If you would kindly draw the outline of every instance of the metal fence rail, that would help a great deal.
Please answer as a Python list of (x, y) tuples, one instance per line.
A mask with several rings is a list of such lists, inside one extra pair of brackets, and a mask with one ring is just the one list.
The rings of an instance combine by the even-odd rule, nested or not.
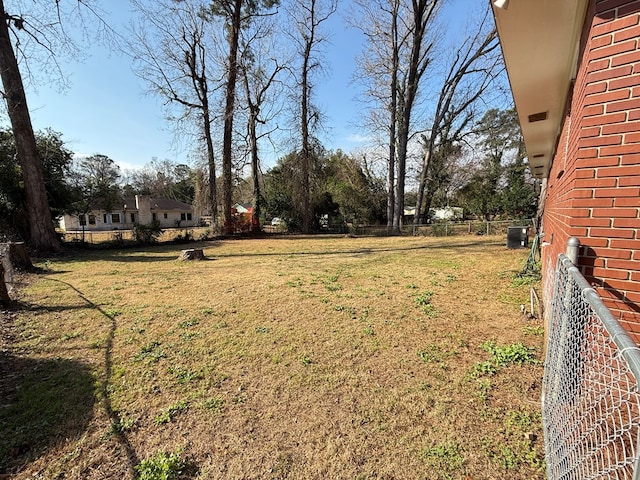
[(560, 255), (557, 265), (552, 309), (548, 337), (543, 389), (544, 395), (542, 404), (547, 470), (547, 475), (550, 480), (623, 479), (640, 480), (639, 456), (640, 438), (640, 395), (638, 391), (640, 375), (640, 350), (612, 315), (579, 271), (565, 255)]

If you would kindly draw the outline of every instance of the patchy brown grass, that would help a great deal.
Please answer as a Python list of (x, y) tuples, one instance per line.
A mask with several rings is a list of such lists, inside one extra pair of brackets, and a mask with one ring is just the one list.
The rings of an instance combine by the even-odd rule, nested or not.
[[(39, 265), (45, 270), (21, 294), (22, 307), (4, 319), (13, 335), (0, 356), (4, 364), (0, 412), (0, 473), (16, 473), (14, 478), (117, 479), (134, 478), (134, 465), (160, 451), (177, 452), (188, 463), (181, 478), (214, 479), (544, 479), (541, 467), (543, 453), (539, 403), (542, 368), (539, 363), (495, 365), (484, 342), (493, 341), (498, 348), (524, 343), (540, 361), (542, 348), (541, 324), (523, 319), (519, 307), (529, 299), (529, 286), (512, 283), (512, 276), (522, 268), (528, 251), (505, 249), (504, 238), (468, 236), (442, 239), (421, 237), (371, 238), (292, 237), (202, 243), (207, 261), (178, 262), (179, 246), (77, 253)], [(30, 412), (18, 421), (8, 421), (26, 409)]]

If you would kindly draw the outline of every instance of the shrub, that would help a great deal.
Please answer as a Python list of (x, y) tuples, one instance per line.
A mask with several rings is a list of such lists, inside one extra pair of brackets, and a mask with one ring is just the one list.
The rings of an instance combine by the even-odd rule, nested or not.
[(154, 220), (151, 224), (146, 225), (138, 223), (134, 224), (133, 230), (133, 234), (135, 242), (145, 245), (148, 244), (156, 243), (158, 239), (162, 234), (163, 232), (158, 221)]
[(194, 239), (193, 230), (185, 230), (183, 234), (179, 234), (173, 239), (174, 243), (185, 243), (189, 242), (194, 241)]
[(121, 247), (125, 245), (123, 234), (121, 231), (115, 231), (112, 235), (111, 242), (110, 242), (112, 246), (117, 247)]
[(211, 229), (207, 229), (199, 235), (198, 240), (199, 241), (205, 241), (210, 239), (212, 235), (212, 233)]

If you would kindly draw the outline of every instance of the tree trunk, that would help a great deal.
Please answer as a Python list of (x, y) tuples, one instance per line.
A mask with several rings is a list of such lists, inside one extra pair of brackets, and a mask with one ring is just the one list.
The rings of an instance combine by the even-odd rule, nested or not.
[(0, 248), (0, 255), (4, 251), (7, 257), (13, 266), (21, 270), (28, 271), (33, 271), (34, 269), (31, 259), (24, 242), (10, 242), (3, 245), (3, 248)]
[(404, 203), (406, 168), (407, 145), (408, 139), (408, 125), (404, 123), (405, 121), (409, 122), (409, 118), (405, 118), (400, 126), (399, 131), (399, 139), (398, 150), (399, 150), (396, 162), (397, 169), (395, 189), (395, 194), (394, 213), (392, 229), (393, 233), (399, 233), (404, 213)]
[(393, 148), (390, 143), (389, 149), (388, 173), (387, 176), (387, 226), (389, 231), (393, 225), (394, 210), (395, 204), (395, 167), (396, 169), (395, 160), (395, 133), (390, 135), (390, 141), (393, 142)]
[(259, 167), (258, 144), (257, 134), (258, 108), (253, 105), (249, 120), (250, 141), (251, 159), (251, 171), (253, 186), (253, 193), (254, 201), (250, 229), (257, 232), (261, 231), (260, 221), (261, 207), (261, 194), (259, 174)]
[(24, 182), (26, 198), (26, 207), (30, 228), (30, 243), (33, 249), (42, 254), (56, 253), (63, 250), (54, 228), (46, 194), (42, 164), (32, 126), (21, 76), (10, 38), (6, 15), (3, 1), (0, 0), (0, 12), (3, 16), (0, 26), (0, 75), (2, 80), (7, 108), (15, 139), (17, 155), (22, 171)]
[(10, 255), (8, 242), (0, 245), (0, 265), (2, 268), (2, 272), (0, 275), (0, 282), (2, 283), (2, 287), (8, 292), (12, 290), (13, 280), (13, 267)]
[(413, 106), (418, 95), (419, 85), (424, 73), (430, 62), (427, 53), (431, 47), (424, 44), (429, 23), (436, 6), (439, 0), (414, 0), (412, 4), (413, 8), (411, 21), (412, 35), (407, 78), (400, 101), (398, 133), (398, 140), (396, 194), (396, 211), (394, 215), (393, 230), (399, 232), (404, 212), (404, 192), (406, 171), (407, 153)]
[[(432, 144), (431, 140), (424, 155), (422, 166), (420, 171), (416, 202), (414, 218), (413, 222), (414, 226), (419, 226), (422, 209), (422, 205), (429, 172), (432, 149)], [(428, 213), (430, 205), (425, 207), (425, 212)], [(435, 127), (435, 122), (432, 128), (433, 130)]]
[(300, 158), (301, 173), (302, 179), (301, 185), (303, 218), (302, 229), (303, 233), (310, 233), (312, 224), (311, 219), (312, 215), (310, 197), (311, 197), (310, 184), (310, 177), (311, 151), (309, 134), (309, 97), (308, 93), (309, 85), (309, 64), (313, 42), (313, 23), (312, 25), (311, 35), (307, 40), (303, 61), (301, 87), (301, 125), (302, 147)]
[(398, 75), (399, 63), (398, 15), (399, 1), (394, 1), (391, 22), (391, 50), (392, 54), (391, 65), (390, 94), (390, 101), (389, 112), (390, 116), (389, 133), (389, 152), (387, 184), (387, 226), (390, 232), (393, 225), (395, 210), (395, 180), (396, 158), (397, 126)]
[(205, 139), (207, 147), (208, 171), (209, 193), (209, 200), (211, 207), (212, 224), (216, 230), (218, 226), (218, 215), (216, 167), (215, 162), (214, 148), (212, 139), (211, 126), (211, 121), (209, 115), (208, 101), (203, 108), (204, 125)]
[(238, 66), (237, 60), (239, 47), (239, 39), (241, 24), (243, 0), (234, 0), (233, 13), (229, 27), (228, 40), (229, 46), (227, 78), (225, 96), (225, 111), (223, 133), (222, 169), (223, 197), (223, 233), (228, 234), (233, 233), (232, 217), (231, 213), (232, 201), (232, 158), (233, 124), (235, 109), (235, 100)]
[(11, 302), (4, 278), (4, 267), (0, 261), (0, 305), (4, 306), (8, 306)]

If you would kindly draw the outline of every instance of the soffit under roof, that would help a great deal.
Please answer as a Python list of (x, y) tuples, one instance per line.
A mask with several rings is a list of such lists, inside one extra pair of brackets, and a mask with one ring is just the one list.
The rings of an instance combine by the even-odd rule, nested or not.
[(522, 130), (532, 174), (537, 178), (544, 178), (548, 175), (563, 115), (567, 95), (575, 73), (580, 38), (587, 4), (587, 0), (509, 0), (507, 10), (493, 6), (494, 15), (512, 91)]

